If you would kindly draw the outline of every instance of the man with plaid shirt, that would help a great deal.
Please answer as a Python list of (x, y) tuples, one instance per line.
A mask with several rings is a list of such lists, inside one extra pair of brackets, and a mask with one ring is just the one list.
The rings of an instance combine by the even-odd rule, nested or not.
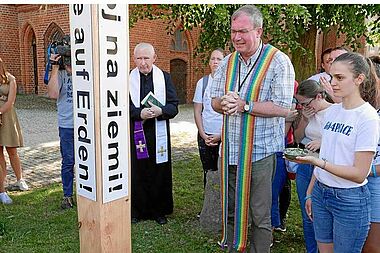
[[(235, 11), (231, 19), (231, 39), (238, 56), (233, 69), (230, 59), (232, 53), (223, 60), (215, 74), (211, 89), (212, 105), (214, 110), (224, 114), (224, 139), (227, 152), (224, 158), (228, 166), (228, 217), (226, 242), (231, 252), (240, 247), (231, 244), (234, 236), (235, 198), (235, 193), (240, 187), (237, 179), (243, 144), (246, 140), (242, 128), (246, 121), (242, 120), (245, 114), (254, 118), (254, 123), (246, 129), (253, 129), (253, 140), (251, 140), (252, 151), (250, 159), (251, 163), (248, 167), (250, 171), (249, 190), (249, 214), (252, 218), (251, 245), (251, 252), (270, 252), (272, 234), (270, 217), (272, 198), (271, 194), (272, 180), (275, 168), (275, 153), (284, 150), (285, 118), (291, 109), (295, 76), (293, 67), (288, 57), (279, 50), (275, 49), (273, 55), (263, 73), (256, 73), (261, 63), (264, 45), (261, 39), (263, 18), (261, 13), (254, 5), (246, 5)], [(255, 82), (256, 74), (262, 74), (264, 78), (260, 82), (256, 101), (249, 100), (247, 92), (251, 89), (250, 85)], [(233, 90), (228, 90), (227, 86), (231, 79), (236, 81), (228, 87), (234, 87)]]

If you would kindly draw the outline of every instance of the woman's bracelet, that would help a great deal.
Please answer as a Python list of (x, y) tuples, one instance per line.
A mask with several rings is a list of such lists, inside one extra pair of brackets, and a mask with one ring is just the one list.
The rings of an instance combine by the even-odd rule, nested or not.
[(373, 177), (377, 177), (376, 166), (372, 164), (371, 168), (372, 174)]
[(322, 158), (323, 162), (324, 162), (322, 168), (323, 169), (325, 169), (327, 161), (325, 158)]
[(307, 196), (303, 199), (306, 201), (309, 199), (312, 199), (312, 195), (305, 195)]

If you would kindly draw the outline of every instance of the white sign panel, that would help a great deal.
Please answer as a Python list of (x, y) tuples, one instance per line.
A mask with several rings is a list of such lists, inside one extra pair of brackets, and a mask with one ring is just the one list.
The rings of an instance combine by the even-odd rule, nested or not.
[(103, 204), (120, 198), (128, 196), (128, 158), (129, 154), (127, 144), (129, 133), (127, 132), (128, 116), (128, 98), (127, 87), (128, 83), (127, 76), (127, 51), (128, 46), (127, 33), (127, 6), (124, 4), (100, 4), (98, 9), (99, 21), (99, 46), (100, 92), (101, 114), (101, 135), (103, 190)]
[(95, 152), (95, 133), (94, 128), (95, 124), (94, 119), (94, 94), (93, 71), (92, 51), (93, 47), (92, 43), (91, 6), (87, 4), (70, 4), (70, 25), (71, 47), (72, 69), (73, 91), (74, 117), (75, 165), (76, 163), (76, 176), (77, 194), (92, 200), (96, 202), (96, 187)]

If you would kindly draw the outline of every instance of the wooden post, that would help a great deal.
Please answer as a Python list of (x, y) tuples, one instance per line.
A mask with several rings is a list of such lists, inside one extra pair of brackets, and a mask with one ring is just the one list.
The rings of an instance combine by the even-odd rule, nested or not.
[(78, 221), (80, 237), (80, 252), (131, 252), (130, 194), (129, 123), (129, 91), (128, 87), (129, 59), (128, 20), (128, 5), (104, 4), (95, 5), (83, 4), (70, 4), (70, 26), (73, 88), (74, 116), (74, 127), (78, 213)]

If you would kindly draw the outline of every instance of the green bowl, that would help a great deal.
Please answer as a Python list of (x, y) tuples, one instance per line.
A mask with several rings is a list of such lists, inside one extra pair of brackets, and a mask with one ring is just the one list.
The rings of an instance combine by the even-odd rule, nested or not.
[(298, 157), (302, 157), (305, 156), (309, 154), (309, 151), (305, 149), (297, 148), (286, 148), (284, 151), (284, 156), (289, 159), (291, 160), (295, 160), (297, 156)]

